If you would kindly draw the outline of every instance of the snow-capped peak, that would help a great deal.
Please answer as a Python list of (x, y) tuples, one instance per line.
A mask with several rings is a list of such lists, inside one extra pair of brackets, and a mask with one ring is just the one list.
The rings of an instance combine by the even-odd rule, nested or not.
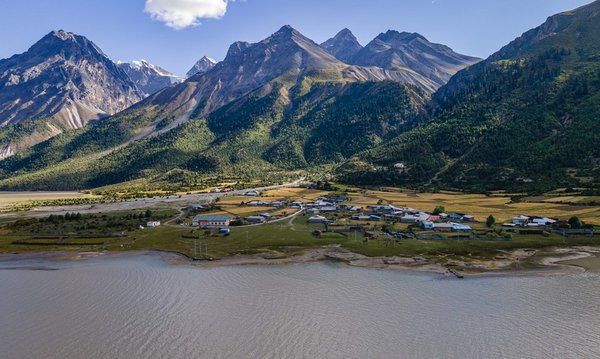
[(143, 91), (147, 94), (151, 94), (163, 88), (183, 81), (184, 79), (156, 65), (151, 63), (144, 59), (127, 62), (117, 61), (115, 63), (124, 70), (127, 74), (136, 84)]
[(187, 73), (187, 77), (190, 77), (198, 73), (204, 73), (208, 71), (214, 67), (217, 63), (217, 61), (207, 56), (203, 56), (200, 60), (197, 61), (194, 65)]

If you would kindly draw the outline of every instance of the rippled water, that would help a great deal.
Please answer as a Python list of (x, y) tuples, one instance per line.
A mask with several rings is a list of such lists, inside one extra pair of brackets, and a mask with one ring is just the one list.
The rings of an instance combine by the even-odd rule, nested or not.
[(0, 358), (360, 358), (600, 358), (600, 275), (588, 273), (559, 277), (524, 277), (451, 280), (435, 276), (380, 270), (361, 269), (326, 263), (305, 265), (224, 267), (208, 269), (169, 265), (156, 255), (142, 255), (133, 257), (97, 259), (77, 262), (0, 261), (0, 298)]

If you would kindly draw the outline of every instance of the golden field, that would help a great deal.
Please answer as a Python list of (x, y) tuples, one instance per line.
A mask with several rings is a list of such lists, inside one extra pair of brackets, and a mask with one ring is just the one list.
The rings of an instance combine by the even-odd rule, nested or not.
[(46, 201), (70, 199), (89, 198), (98, 198), (97, 196), (76, 192), (0, 192), (0, 207), (9, 205), (37, 201)]
[[(364, 207), (382, 202), (400, 207), (407, 207), (425, 211), (431, 211), (438, 206), (444, 206), (448, 213), (454, 212), (474, 215), (478, 221), (484, 221), (491, 214), (495, 217), (498, 223), (509, 222), (515, 216), (521, 215), (534, 216), (543, 216), (568, 220), (572, 216), (577, 216), (585, 222), (600, 225), (600, 207), (548, 202), (544, 196), (533, 201), (513, 203), (508, 195), (501, 195), (497, 194), (490, 196), (482, 194), (438, 193), (420, 193), (409, 190), (390, 189), (389, 191), (360, 191), (347, 193), (350, 200), (349, 204)], [(213, 212), (213, 214), (226, 214), (238, 216), (246, 216), (252, 213), (272, 212), (274, 208), (264, 207), (240, 207), (240, 203), (253, 200), (268, 201), (280, 200), (309, 202), (329, 194), (330, 192), (300, 188), (285, 188), (266, 192), (257, 197), (234, 196), (222, 198), (218, 203), (223, 211), (219, 212)], [(571, 196), (567, 199), (572, 203), (578, 200), (578, 196)]]
[[(410, 190), (394, 189), (377, 191), (351, 190), (348, 194), (350, 204), (364, 207), (382, 202), (400, 207), (408, 207), (425, 211), (432, 211), (438, 205), (444, 206), (447, 212), (456, 212), (474, 215), (478, 221), (484, 221), (491, 214), (495, 216), (498, 223), (508, 221), (513, 217), (521, 214), (531, 216), (536, 215), (564, 219), (577, 216), (585, 222), (600, 225), (600, 206), (578, 205), (589, 201), (594, 198), (579, 196), (547, 197), (528, 197), (526, 201), (513, 203), (509, 195), (495, 194), (488, 196), (481, 194), (464, 194), (448, 192), (436, 193), (421, 193)], [(253, 214), (267, 212), (274, 214), (276, 210), (271, 207), (258, 207), (240, 206), (240, 202), (248, 202), (253, 200), (268, 201), (297, 201), (310, 202), (320, 197), (327, 196), (331, 192), (302, 188), (283, 188), (264, 192), (259, 197), (237, 196), (226, 196), (219, 199), (218, 205), (222, 211), (215, 211), (210, 213), (243, 217)], [(63, 200), (82, 200), (98, 198), (92, 195), (75, 192), (0, 192), (0, 208), (36, 202)], [(163, 203), (168, 206), (180, 206), (176, 199), (171, 203)]]
[(412, 191), (395, 192), (369, 191), (364, 194), (356, 195), (351, 193), (352, 202), (362, 205), (375, 203), (379, 200), (398, 206), (414, 208), (420, 210), (431, 211), (438, 205), (444, 206), (447, 212), (456, 212), (474, 215), (478, 221), (483, 221), (492, 213), (498, 222), (509, 221), (512, 217), (520, 215), (535, 216), (533, 215), (564, 219), (576, 216), (586, 222), (600, 225), (600, 206), (581, 206), (556, 203), (550, 203), (544, 200), (537, 202), (521, 202), (513, 203), (509, 196), (488, 196), (481, 194), (420, 193)]

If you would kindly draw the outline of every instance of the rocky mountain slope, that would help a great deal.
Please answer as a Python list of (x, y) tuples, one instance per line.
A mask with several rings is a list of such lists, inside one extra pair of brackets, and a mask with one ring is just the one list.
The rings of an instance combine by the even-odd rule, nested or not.
[(332, 38), (321, 44), (321, 47), (338, 59), (346, 63), (352, 63), (353, 59), (356, 55), (363, 47), (354, 35), (349, 29), (346, 28), (342, 30)]
[(364, 66), (375, 66), (389, 70), (395, 70), (399, 71), (406, 70), (412, 71), (430, 80), (435, 90), (446, 83), (457, 72), (480, 61), (481, 59), (456, 53), (447, 46), (429, 42), (426, 38), (419, 34), (415, 33), (399, 32), (390, 30), (378, 36), (348, 60), (352, 64)]
[[(241, 172), (299, 168), (340, 160), (392, 137), (408, 126), (427, 100), (428, 94), (417, 86), (392, 82), (418, 78), (400, 71), (387, 71), (376, 68), (346, 65), (288, 25), (266, 39), (256, 44), (238, 42), (231, 46), (225, 59), (206, 73), (194, 75), (183, 83), (164, 89), (140, 102), (126, 111), (81, 132), (61, 136), (37, 146), (30, 151), (0, 163), (0, 172), (13, 174), (10, 183), (23, 180), (29, 187), (50, 186), (65, 186), (82, 187), (99, 184), (100, 177), (105, 181), (123, 181), (151, 173), (160, 173), (180, 167), (207, 173), (237, 169)], [(347, 138), (330, 138), (337, 128), (347, 133)], [(129, 161), (136, 157), (135, 165)], [(182, 131), (192, 131), (183, 136)]]
[(290, 26), (285, 26), (263, 41), (253, 44), (242, 42), (237, 42), (231, 45), (225, 59), (207, 72), (194, 75), (181, 85), (166, 89), (142, 101), (137, 107), (159, 106), (177, 118), (192, 115), (205, 115), (262, 87), (264, 91), (270, 91), (274, 81), (298, 84), (300, 91), (306, 91), (313, 83), (333, 83), (393, 81), (413, 85), (427, 89), (430, 84), (429, 80), (414, 72), (401, 70), (387, 70), (375, 67), (364, 67), (344, 64), (315, 43)]
[(141, 100), (141, 94), (123, 70), (119, 69), (96, 45), (84, 37), (60, 30), (51, 32), (31, 47), (27, 52), (0, 61), (0, 125), (14, 124), (29, 119), (56, 116), (61, 118), (72, 128), (82, 127), (87, 121), (118, 112)]
[(125, 62), (117, 61), (116, 63), (130, 78), (144, 94), (149, 95), (159, 91), (164, 88), (183, 81), (183, 79), (172, 73), (156, 65), (150, 63), (144, 60), (139, 61)]
[(217, 63), (217, 61), (209, 57), (205, 56), (204, 56), (194, 64), (194, 66), (185, 74), (188, 78), (199, 73), (204, 73), (212, 69)]
[[(600, 189), (600, 113), (600, 0), (583, 7), (550, 17), (543, 25), (527, 32), (484, 61), (458, 73), (434, 95), (429, 111), (432, 115), (422, 120), (423, 124), (414, 130), (404, 133), (387, 143), (353, 158), (341, 167), (338, 172), (342, 180), (365, 183), (410, 184), (429, 184), (435, 186), (466, 188), (473, 190), (511, 189), (538, 192), (559, 187), (577, 186)], [(394, 170), (394, 163), (404, 162), (406, 170)]]
[(0, 159), (69, 129), (81, 128), (91, 121), (114, 114), (132, 105), (140, 100), (143, 94), (129, 78), (126, 73), (117, 66), (93, 43), (84, 37), (60, 30), (49, 33), (24, 53), (0, 61)]

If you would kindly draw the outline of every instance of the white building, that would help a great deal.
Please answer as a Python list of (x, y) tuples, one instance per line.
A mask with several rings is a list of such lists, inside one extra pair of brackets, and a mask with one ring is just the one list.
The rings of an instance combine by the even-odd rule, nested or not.
[(326, 217), (320, 216), (317, 215), (317, 216), (310, 217), (308, 220), (308, 223), (324, 223), (328, 222), (328, 219)]
[(521, 216), (513, 217), (512, 222), (513, 224), (520, 225), (525, 225), (530, 219), (530, 217), (519, 215)]

